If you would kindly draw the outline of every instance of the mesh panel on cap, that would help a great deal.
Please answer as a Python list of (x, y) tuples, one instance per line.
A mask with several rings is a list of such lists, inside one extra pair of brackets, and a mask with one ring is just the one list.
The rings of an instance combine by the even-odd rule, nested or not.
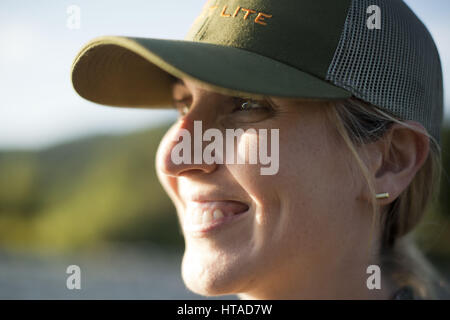
[[(385, 109), (405, 120), (414, 120), (421, 123), (440, 144), (440, 131), (442, 123), (443, 105), (442, 73), (438, 52), (431, 36), (425, 27), (412, 11), (400, 0), (353, 0), (351, 5), (337, 49), (327, 74), (327, 79), (338, 86), (347, 89), (355, 96), (365, 101)], [(372, 5), (378, 5), (381, 10), (381, 29), (367, 29), (367, 19), (371, 16), (367, 12), (367, 8)]]

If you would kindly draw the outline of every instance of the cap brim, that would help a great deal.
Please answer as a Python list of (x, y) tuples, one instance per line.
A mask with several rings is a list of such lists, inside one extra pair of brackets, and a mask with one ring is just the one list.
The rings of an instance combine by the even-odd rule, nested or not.
[(271, 96), (290, 98), (323, 99), (338, 99), (351, 97), (351, 93), (316, 77), (270, 58), (237, 48), (192, 41), (107, 36), (94, 39), (85, 46), (77, 56), (72, 66), (72, 82), (75, 90), (85, 99), (104, 105), (131, 107), (158, 107), (162, 108), (171, 106), (171, 85), (175, 78), (186, 78), (195, 81), (198, 85), (223, 94), (256, 98)]

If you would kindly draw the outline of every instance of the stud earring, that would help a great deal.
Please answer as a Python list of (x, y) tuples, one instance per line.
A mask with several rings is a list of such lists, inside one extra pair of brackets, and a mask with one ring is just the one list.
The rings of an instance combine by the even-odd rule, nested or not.
[(385, 192), (387, 193), (382, 193), (376, 194), (376, 199), (382, 199), (387, 198), (389, 197), (389, 193)]

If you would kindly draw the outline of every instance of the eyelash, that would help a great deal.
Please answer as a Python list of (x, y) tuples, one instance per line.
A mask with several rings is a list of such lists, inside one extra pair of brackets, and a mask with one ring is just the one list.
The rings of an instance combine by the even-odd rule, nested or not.
[[(234, 97), (233, 100), (235, 106), (236, 104), (236, 108), (233, 109), (233, 112), (240, 111), (255, 111), (263, 109), (264, 110), (270, 110), (271, 108), (266, 106), (262, 101), (246, 98), (240, 98)], [(259, 108), (242, 109), (243, 106), (249, 103), (253, 105), (255, 104), (259, 106)]]
[[(245, 98), (233, 97), (232, 100), (235, 107), (231, 112), (246, 111), (244, 112), (261, 110), (262, 109), (266, 111), (271, 111), (272, 109), (271, 107), (267, 106), (269, 104), (264, 105), (263, 101), (253, 100), (255, 99)], [(189, 99), (181, 99), (179, 100), (174, 100), (174, 107), (178, 110), (181, 115), (185, 114), (182, 110), (185, 108), (189, 109), (189, 105), (185, 101)], [(249, 103), (250, 102), (251, 104), (255, 104), (259, 106), (259, 108), (243, 109), (242, 108), (244, 105)], [(182, 103), (182, 106), (178, 105)]]

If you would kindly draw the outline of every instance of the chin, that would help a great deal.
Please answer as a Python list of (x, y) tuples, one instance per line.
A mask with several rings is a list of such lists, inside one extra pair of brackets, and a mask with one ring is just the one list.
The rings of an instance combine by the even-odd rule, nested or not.
[(209, 259), (206, 257), (199, 258), (198, 255), (191, 255), (185, 252), (182, 263), (182, 278), (184, 283), (189, 290), (197, 294), (204, 296), (211, 296), (230, 295), (238, 293), (239, 284), (242, 284), (244, 269), (239, 270), (238, 266), (230, 262), (223, 264), (217, 261), (218, 259), (212, 257)]

